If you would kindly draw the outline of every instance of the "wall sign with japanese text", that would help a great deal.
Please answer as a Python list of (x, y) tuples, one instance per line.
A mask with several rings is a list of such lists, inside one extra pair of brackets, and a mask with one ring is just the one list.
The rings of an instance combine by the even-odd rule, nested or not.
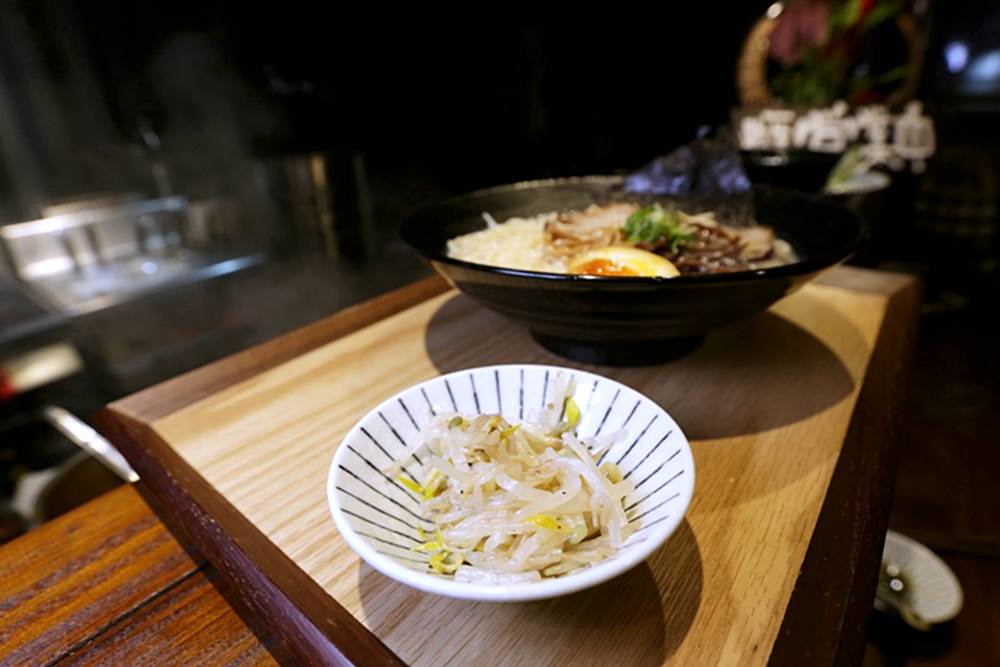
[(908, 163), (915, 173), (923, 173), (928, 158), (936, 151), (936, 136), (932, 120), (924, 114), (921, 103), (917, 101), (907, 103), (902, 114), (892, 114), (882, 105), (865, 106), (853, 110), (842, 100), (826, 108), (799, 110), (784, 108), (766, 108), (755, 112), (737, 111), (735, 121), (739, 145), (742, 150), (785, 152), (792, 150), (805, 150), (823, 153), (842, 153), (849, 147), (857, 144), (863, 172), (877, 165), (883, 165), (898, 171)]

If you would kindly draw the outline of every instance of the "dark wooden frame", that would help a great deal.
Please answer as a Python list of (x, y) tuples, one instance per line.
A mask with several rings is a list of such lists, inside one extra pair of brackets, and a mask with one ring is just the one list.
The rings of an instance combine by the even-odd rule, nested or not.
[[(896, 433), (907, 371), (914, 347), (920, 288), (915, 280), (899, 284), (890, 297), (882, 327), (833, 476), (770, 659), (772, 665), (813, 665), (828, 664), (847, 667), (861, 664), (865, 643), (865, 629), (872, 607), (891, 506), (898, 454)], [(861, 282), (850, 287), (864, 292), (867, 286)]]
[[(443, 292), (448, 286), (439, 278), (430, 278), (347, 310), (315, 324), (112, 404), (100, 415), (99, 426), (135, 468), (170, 524), (181, 528), (243, 598), (288, 644), (289, 648), (306, 664), (402, 664), (397, 656), (306, 576), (162, 441), (149, 424), (219, 390)], [(820, 281), (861, 291), (877, 292), (889, 297), (886, 315), (833, 478), (770, 659), (771, 664), (858, 664), (864, 644), (863, 633), (874, 594), (879, 558), (887, 524), (895, 466), (894, 425), (904, 373), (912, 345), (919, 289), (915, 281), (904, 278), (874, 280), (870, 273), (838, 269)]]

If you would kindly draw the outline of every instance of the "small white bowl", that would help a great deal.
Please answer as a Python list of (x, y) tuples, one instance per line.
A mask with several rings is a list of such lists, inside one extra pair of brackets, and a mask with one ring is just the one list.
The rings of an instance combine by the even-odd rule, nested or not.
[[(693, 496), (695, 469), (688, 441), (673, 419), (655, 402), (623, 384), (598, 375), (574, 369), (537, 365), (503, 365), (471, 369), (440, 376), (398, 393), (370, 412), (350, 431), (335, 453), (328, 477), (327, 499), (338, 531), (355, 552), (374, 569), (391, 578), (421, 590), (450, 597), (486, 601), (518, 601), (551, 598), (588, 588), (620, 575), (646, 559), (663, 544), (681, 522)], [(510, 585), (487, 585), (457, 582), (452, 577), (439, 575), (427, 568), (427, 555), (410, 550), (420, 543), (417, 526), (433, 531), (433, 524), (423, 516), (417, 497), (381, 471), (421, 443), (420, 432), (433, 413), (456, 411), (473, 414), (499, 413), (512, 423), (519, 423), (544, 404), (554, 377), (560, 372), (573, 377), (577, 386), (575, 397), (583, 415), (576, 432), (583, 438), (624, 428), (628, 435), (611, 449), (605, 460), (614, 462), (636, 483), (636, 492), (626, 499), (626, 514), (638, 527), (618, 553), (604, 561), (560, 577)], [(412, 460), (407, 470), (419, 480), (425, 471)]]
[(963, 592), (959, 581), (954, 573), (946, 563), (923, 544), (905, 535), (889, 530), (886, 536), (882, 561), (898, 565), (907, 579), (910, 606), (925, 621), (930, 624), (942, 623), (952, 619), (960, 612), (963, 602)]

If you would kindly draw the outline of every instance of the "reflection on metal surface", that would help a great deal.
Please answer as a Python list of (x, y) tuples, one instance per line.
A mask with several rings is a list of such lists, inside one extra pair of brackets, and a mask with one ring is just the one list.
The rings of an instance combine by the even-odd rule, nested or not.
[(0, 238), (18, 276), (27, 281), (66, 272), (82, 273), (88, 268), (143, 254), (151, 250), (167, 252), (179, 249), (183, 242), (182, 230), (186, 223), (187, 201), (179, 196), (164, 199), (134, 202), (118, 206), (86, 210), (0, 227)]
[(62, 310), (74, 315), (85, 314), (106, 308), (157, 289), (195, 283), (203, 280), (228, 274), (258, 264), (264, 260), (264, 254), (255, 254), (233, 257), (187, 254), (177, 258), (138, 258), (93, 269), (87, 272), (84, 280), (73, 274), (62, 274), (36, 280), (32, 282), (40, 294)]
[(54, 406), (46, 406), (42, 412), (43, 417), (55, 428), (75, 444), (102, 462), (124, 480), (131, 483), (138, 481), (139, 477), (118, 450), (92, 428), (65, 409)]
[(9, 240), (93, 224), (97, 224), (116, 219), (123, 219), (146, 214), (153, 214), (165, 211), (176, 212), (187, 207), (187, 200), (183, 197), (169, 197), (161, 199), (134, 202), (119, 206), (103, 208), (96, 208), (24, 222), (6, 225), (0, 228), (0, 234), (5, 240)]
[[(184, 197), (166, 197), (154, 200), (130, 202), (114, 206), (87, 209), (33, 221), (0, 227), (0, 238), (17, 274), (45, 299), (64, 313), (76, 315), (96, 311), (156, 289), (195, 282), (233, 272), (261, 262), (265, 256), (249, 250), (235, 250), (234, 246), (247, 248), (235, 226), (215, 215), (207, 215), (202, 208), (190, 207)], [(213, 209), (225, 212), (217, 203), (209, 202)], [(212, 224), (206, 230), (204, 222), (210, 219)]]

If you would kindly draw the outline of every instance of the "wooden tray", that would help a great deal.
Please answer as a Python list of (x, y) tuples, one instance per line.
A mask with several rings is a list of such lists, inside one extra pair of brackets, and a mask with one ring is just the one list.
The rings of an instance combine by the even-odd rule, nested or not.
[(440, 373), (486, 364), (532, 362), (574, 365), (543, 350), (522, 330), (432, 279), (115, 403), (102, 416), (102, 428), (121, 449), (160, 502), (162, 512), (188, 534), (305, 661), (314, 663), (409, 664), (758, 664), (821, 658), (821, 662), (849, 660), (856, 643), (844, 641), (860, 631), (870, 600), (887, 511), (879, 484), (889, 479), (887, 427), (917, 293), (908, 278), (839, 268), (762, 315), (712, 334), (698, 352), (670, 364), (634, 369), (588, 368), (631, 385), (661, 403), (691, 438), (697, 469), (696, 494), (685, 521), (666, 546), (643, 565), (599, 588), (551, 601), (506, 605), (463, 602), (424, 594), (393, 582), (363, 564), (339, 537), (326, 506), (325, 479), (333, 452), (348, 429), (371, 407), (401, 389)]

